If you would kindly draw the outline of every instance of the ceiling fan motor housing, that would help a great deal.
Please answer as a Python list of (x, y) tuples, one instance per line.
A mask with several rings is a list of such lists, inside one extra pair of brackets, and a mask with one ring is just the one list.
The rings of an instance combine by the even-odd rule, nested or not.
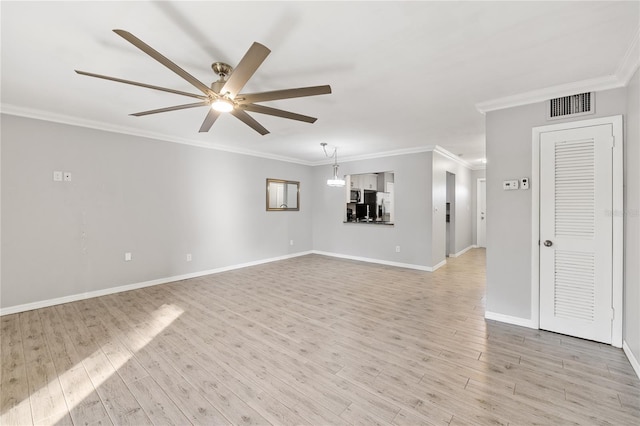
[(233, 70), (233, 68), (229, 65), (225, 63), (221, 62), (214, 62), (211, 66), (212, 70), (219, 76), (223, 79), (228, 76), (230, 75)]

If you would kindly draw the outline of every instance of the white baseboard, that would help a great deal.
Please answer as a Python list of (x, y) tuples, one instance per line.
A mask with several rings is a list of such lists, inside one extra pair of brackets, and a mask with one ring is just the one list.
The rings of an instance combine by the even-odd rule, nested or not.
[(458, 257), (462, 255), (468, 251), (478, 247), (475, 245), (471, 245), (458, 252), (453, 254), (449, 254), (449, 257)]
[(378, 259), (336, 253), (320, 251), (316, 250), (312, 250), (312, 253), (322, 255), (346, 259), (380, 264), (398, 267), (413, 269), (430, 272), (432, 272), (446, 262), (444, 261), (434, 267), (433, 267), (389, 261)]
[(446, 259), (431, 267), (431, 270), (432, 272), (435, 271), (441, 267), (446, 265)]
[(56, 298), (3, 308), (0, 308), (0, 316), (12, 314), (81, 300), (133, 290), (156, 285), (209, 275), (223, 272), (272, 262), (301, 256), (311, 254), (311, 251), (305, 251), (281, 256), (218, 268), (162, 278), (110, 288)]
[(538, 329), (538, 326), (530, 319), (518, 317), (515, 317), (497, 313), (486, 311), (485, 316), (486, 319), (493, 320), (510, 324), (525, 327), (534, 329)]
[(640, 379), (640, 363), (631, 350), (626, 342), (627, 341), (623, 341), (622, 346), (624, 352), (629, 360), (629, 361), (637, 375)]

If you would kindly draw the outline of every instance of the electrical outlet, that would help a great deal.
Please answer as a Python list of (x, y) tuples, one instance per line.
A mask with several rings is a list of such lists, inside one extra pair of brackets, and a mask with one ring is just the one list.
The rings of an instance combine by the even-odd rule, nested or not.
[(54, 171), (53, 174), (53, 181), (60, 182), (63, 180), (63, 172), (61, 171)]
[(526, 190), (529, 189), (529, 179), (525, 177), (520, 179), (520, 189)]
[(124, 260), (127, 261), (131, 261), (132, 259), (132, 253), (128, 252), (126, 252), (124, 256)]
[(190, 254), (186, 254), (186, 260), (187, 262), (191, 262), (192, 260), (192, 254), (188, 253)]
[(64, 180), (65, 182), (69, 182), (72, 181), (72, 176), (70, 172), (64, 172)]
[(400, 246), (396, 246), (395, 249), (396, 253), (399, 253), (400, 251)]

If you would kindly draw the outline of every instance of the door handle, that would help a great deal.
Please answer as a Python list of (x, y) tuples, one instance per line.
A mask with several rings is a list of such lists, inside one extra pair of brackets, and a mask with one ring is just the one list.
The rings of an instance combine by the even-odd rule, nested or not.
[(544, 244), (545, 247), (551, 247), (553, 245), (552, 241), (548, 240), (545, 240), (543, 244)]

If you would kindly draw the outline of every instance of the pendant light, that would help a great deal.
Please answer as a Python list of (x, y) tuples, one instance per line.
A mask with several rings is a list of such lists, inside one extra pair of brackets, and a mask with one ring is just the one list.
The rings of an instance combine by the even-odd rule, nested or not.
[(322, 142), (321, 145), (326, 156), (330, 158), (332, 157), (334, 158), (333, 171), (333, 177), (327, 180), (327, 185), (334, 187), (345, 187), (345, 179), (339, 178), (338, 173), (338, 169), (339, 165), (337, 163), (337, 147), (334, 147), (334, 152), (330, 155), (327, 153), (326, 148), (327, 143)]

